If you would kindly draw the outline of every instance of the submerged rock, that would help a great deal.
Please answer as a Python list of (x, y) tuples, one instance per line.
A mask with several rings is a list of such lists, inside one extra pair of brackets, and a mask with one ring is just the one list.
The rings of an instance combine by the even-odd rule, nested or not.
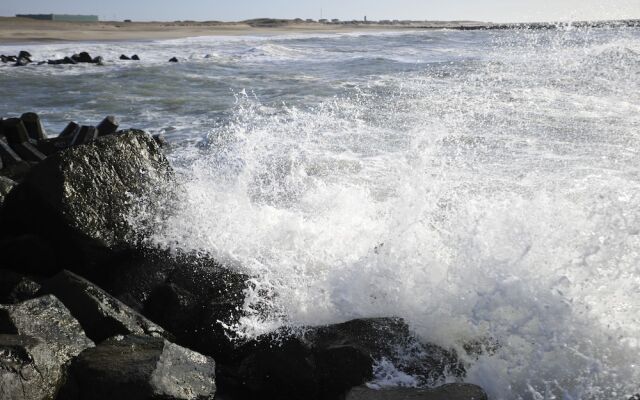
[(347, 395), (345, 400), (487, 400), (487, 395), (481, 388), (475, 385), (467, 384), (447, 384), (434, 389), (398, 388), (390, 388), (379, 390), (374, 389), (363, 386), (352, 389)]
[(464, 370), (454, 353), (434, 345), (421, 343), (410, 334), (408, 327), (403, 320), (393, 318), (355, 320), (340, 324), (302, 329), (303, 334), (293, 334), (284, 330), (258, 338), (238, 349), (236, 362), (221, 371), (220, 381), (227, 386), (232, 394), (244, 399), (259, 397), (267, 399), (314, 399), (333, 398), (342, 394), (354, 386), (362, 385), (373, 377), (374, 362), (383, 359), (393, 362), (398, 369), (430, 383), (441, 381), (447, 373), (464, 374)]
[(6, 197), (2, 213), (3, 234), (32, 234), (49, 239), (56, 253), (57, 269), (69, 268), (87, 275), (99, 272), (97, 267), (108, 265), (108, 258), (120, 251), (135, 247), (143, 232), (134, 230), (131, 221), (133, 217), (146, 219), (138, 222), (140, 226), (157, 223), (156, 218), (174, 184), (173, 172), (167, 160), (151, 136), (141, 131), (129, 130), (119, 134), (101, 137), (88, 144), (71, 148), (52, 155), (32, 169), (21, 183)]
[(83, 327), (88, 337), (98, 343), (112, 336), (134, 334), (156, 336), (168, 336), (163, 329), (139, 314), (95, 285), (83, 278), (68, 271), (63, 271), (43, 283), (41, 292), (54, 295), (61, 300)]
[(169, 59), (169, 62), (173, 62), (177, 63), (178, 61), (179, 60), (175, 57), (171, 57), (173, 58)]
[(110, 400), (114, 399), (147, 400), (197, 400), (213, 399), (216, 391), (215, 374), (215, 363), (213, 359), (158, 338), (139, 336), (125, 336), (112, 338), (91, 349), (86, 350), (75, 359), (70, 367), (68, 379), (57, 400)]
[(93, 346), (93, 342), (86, 337), (80, 325), (59, 300), (52, 296), (44, 296), (12, 306), (0, 306), (0, 399), (53, 399), (64, 378), (68, 362), (84, 350)]

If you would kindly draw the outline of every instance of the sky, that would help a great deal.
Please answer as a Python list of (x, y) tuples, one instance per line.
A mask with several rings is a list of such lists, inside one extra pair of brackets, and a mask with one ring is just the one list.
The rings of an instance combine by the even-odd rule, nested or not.
[(617, 19), (640, 18), (640, 0), (355, 0), (184, 0), (180, 1), (156, 0), (0, 0), (0, 16), (12, 16), (18, 13), (62, 13), (99, 15), (102, 20), (115, 20), (130, 19), (142, 21), (209, 20), (234, 21), (261, 17), (282, 18), (338, 18), (344, 20), (363, 19), (366, 14), (369, 20), (392, 19), (435, 20), (470, 20), (500, 22), (560, 21), (575, 20)]

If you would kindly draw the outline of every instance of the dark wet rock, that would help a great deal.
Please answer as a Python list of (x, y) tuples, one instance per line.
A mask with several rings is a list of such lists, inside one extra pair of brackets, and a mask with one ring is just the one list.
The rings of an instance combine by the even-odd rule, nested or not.
[(14, 65), (17, 66), (25, 66), (31, 63), (32, 62), (31, 59), (23, 57), (19, 57), (21, 58), (18, 58)]
[(35, 140), (42, 140), (47, 138), (45, 130), (41, 120), (38, 114), (32, 112), (28, 112), (21, 115), (20, 119), (21, 119), (26, 129), (29, 138)]
[(88, 347), (92, 347), (93, 343), (85, 335), (78, 323), (60, 301), (52, 296), (44, 296), (11, 306), (0, 306), (0, 399), (23, 399), (27, 400), (52, 399), (63, 382), (68, 362)]
[(131, 60), (131, 58), (123, 54), (118, 58), (121, 60)]
[(169, 59), (169, 62), (176, 62), (177, 64), (178, 60), (176, 57), (175, 57), (171, 57), (173, 58)]
[(242, 315), (248, 276), (240, 272), (219, 264), (211, 258), (194, 254), (174, 253), (158, 249), (138, 249), (123, 253), (111, 262), (113, 266), (109, 275), (101, 284), (104, 289), (131, 307), (157, 323), (176, 338), (176, 343), (213, 357), (220, 362), (224, 362), (230, 358), (235, 346), (235, 334), (224, 327), (236, 324)]
[[(145, 288), (135, 288), (123, 286), (122, 282), (116, 284), (122, 293), (148, 293), (148, 297), (139, 302), (144, 305), (143, 314), (162, 326), (176, 337), (177, 343), (213, 357), (220, 362), (226, 362), (231, 359), (235, 346), (235, 334), (226, 327), (235, 325), (243, 314), (243, 306), (249, 277), (218, 264), (212, 259), (182, 254), (171, 258), (168, 254), (161, 258), (164, 260), (153, 265), (164, 265), (166, 278), (158, 284)], [(151, 268), (129, 269), (130, 273), (121, 275), (129, 277), (128, 281), (133, 282)]]
[(52, 295), (46, 295), (12, 305), (0, 305), (0, 333), (22, 335), (40, 338), (51, 345), (62, 356), (66, 357), (65, 362), (86, 348), (93, 346), (93, 342), (86, 336), (81, 326), (61, 301)]
[(112, 336), (134, 334), (156, 336), (168, 336), (162, 328), (140, 315), (130, 308), (95, 285), (83, 278), (68, 271), (63, 271), (52, 278), (42, 283), (41, 293), (52, 294), (59, 298), (83, 327), (88, 337), (98, 343)]
[(77, 62), (70, 57), (66, 57), (61, 61), (63, 61), (62, 64), (77, 64)]
[(132, 56), (131, 59), (132, 60), (134, 60), (139, 61), (140, 59), (138, 55), (136, 54)]
[(234, 395), (244, 399), (259, 397), (270, 399), (295, 399), (299, 398), (314, 399), (335, 398), (355, 386), (361, 385), (372, 378), (375, 362), (384, 359), (394, 363), (395, 367), (404, 372), (419, 377), (425, 384), (439, 382), (449, 373), (464, 375), (464, 370), (453, 353), (434, 345), (421, 343), (410, 332), (403, 320), (392, 318), (354, 320), (341, 324), (301, 329), (300, 333), (281, 330), (259, 338), (240, 347), (236, 352), (236, 360), (221, 370), (219, 381)]
[(69, 146), (74, 146), (89, 143), (97, 139), (98, 135), (98, 131), (96, 127), (92, 126), (82, 126), (74, 135), (71, 140)]
[(14, 400), (32, 400), (53, 399), (64, 380), (64, 361), (58, 358), (50, 345), (41, 339), (29, 336), (0, 334), (0, 398)]
[[(48, 273), (52, 274), (63, 268), (68, 268), (89, 277), (108, 272), (110, 258), (123, 251), (136, 247), (137, 243), (145, 234), (144, 227), (158, 224), (163, 206), (170, 194), (175, 182), (173, 172), (167, 160), (151, 136), (141, 131), (129, 130), (119, 134), (101, 137), (88, 144), (73, 147), (52, 155), (31, 169), (25, 179), (5, 199), (2, 216), (3, 235), (33, 234), (49, 240), (56, 254), (57, 269)], [(133, 229), (131, 222), (131, 217), (141, 218)]]
[(4, 201), (5, 196), (17, 185), (14, 181), (8, 178), (1, 176), (0, 177), (0, 207), (1, 207)]
[(48, 241), (36, 235), (28, 234), (18, 234), (14, 235), (7, 235), (0, 240), (0, 252), (3, 268), (24, 274), (47, 275), (57, 267), (54, 250)]
[(27, 51), (23, 50), (19, 52), (18, 58), (30, 58), (33, 56)]
[(94, 64), (101, 65), (103, 65), (104, 62), (103, 57), (99, 56), (95, 57), (94, 57), (91, 62)]
[(20, 118), (9, 118), (2, 121), (2, 134), (6, 139), (8, 144), (12, 145), (27, 142), (29, 138), (28, 132), (23, 122)]
[(99, 135), (103, 136), (112, 134), (116, 132), (119, 126), (119, 122), (117, 120), (115, 116), (107, 116), (99, 123), (97, 127)]
[(13, 304), (34, 298), (37, 294), (41, 287), (38, 283), (32, 280), (27, 277), (9, 270), (0, 270), (0, 303), (5, 304)]
[(74, 54), (71, 58), (78, 63), (92, 63), (93, 60), (89, 53), (85, 52), (82, 52), (78, 54)]
[(483, 389), (475, 385), (467, 384), (447, 384), (434, 389), (398, 388), (390, 388), (378, 390), (363, 386), (352, 389), (346, 396), (346, 400), (487, 400), (487, 396)]
[(68, 380), (58, 396), (58, 400), (111, 400), (115, 399), (144, 400), (179, 400), (183, 399), (196, 400), (213, 399), (216, 391), (215, 372), (215, 363), (213, 359), (158, 338), (135, 336), (113, 337), (92, 349), (82, 352), (73, 362), (70, 367)]

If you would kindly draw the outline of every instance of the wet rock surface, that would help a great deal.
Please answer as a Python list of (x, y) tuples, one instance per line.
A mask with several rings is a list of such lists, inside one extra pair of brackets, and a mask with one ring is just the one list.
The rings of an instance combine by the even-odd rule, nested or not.
[(64, 379), (69, 361), (84, 350), (93, 346), (93, 342), (86, 337), (81, 327), (59, 300), (52, 296), (44, 296), (11, 306), (0, 306), (0, 399), (53, 399)]
[(169, 336), (162, 328), (147, 319), (87, 280), (69, 271), (63, 271), (43, 283), (41, 293), (53, 294), (61, 300), (83, 327), (88, 337), (98, 343), (112, 336), (134, 334), (156, 336)]
[(424, 383), (433, 383), (444, 379), (446, 374), (464, 375), (464, 369), (454, 353), (430, 344), (423, 344), (410, 334), (408, 327), (403, 320), (395, 318), (377, 318), (356, 320), (334, 325), (306, 328), (297, 334), (281, 330), (246, 344), (236, 351), (236, 362), (220, 372), (221, 384), (239, 398), (248, 399), (257, 396), (272, 399), (294, 399), (298, 398), (327, 399), (342, 395), (352, 387), (361, 385), (372, 379), (375, 362), (382, 359), (391, 360), (398, 370), (420, 377)]
[(9, 270), (0, 270), (0, 303), (5, 304), (15, 304), (36, 297), (38, 292), (40, 289), (40, 284), (27, 277)]
[(130, 130), (114, 135), (101, 137), (86, 145), (74, 147), (52, 155), (32, 169), (21, 183), (6, 197), (2, 213), (2, 223), (14, 234), (32, 234), (50, 239), (56, 253), (57, 263), (90, 275), (90, 270), (120, 250), (132, 247), (139, 238), (131, 227), (129, 218), (140, 204), (140, 199), (145, 199), (145, 204), (151, 209), (139, 210), (141, 214), (147, 213), (154, 218), (164, 199), (162, 195), (173, 186), (173, 174), (168, 162), (151, 136), (141, 131)]
[(10, 179), (2, 176), (0, 176), (0, 208), (1, 208), (4, 201), (4, 199), (9, 192), (17, 185), (17, 183)]
[(480, 387), (468, 384), (447, 384), (434, 389), (398, 388), (390, 388), (377, 390), (364, 386), (351, 389), (344, 400), (487, 400), (487, 395)]
[(213, 399), (216, 391), (215, 376), (215, 363), (213, 359), (176, 345), (162, 339), (143, 336), (126, 336), (112, 338), (91, 349), (86, 350), (77, 357), (70, 367), (68, 380), (59, 395), (58, 400), (142, 399), (175, 400), (181, 399), (198, 400)]

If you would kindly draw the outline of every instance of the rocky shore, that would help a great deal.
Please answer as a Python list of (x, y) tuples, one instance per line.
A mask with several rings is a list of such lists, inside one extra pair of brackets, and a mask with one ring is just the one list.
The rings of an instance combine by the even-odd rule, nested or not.
[(384, 359), (394, 363), (399, 370), (417, 377), (423, 386), (437, 386), (452, 381), (463, 381), (466, 369), (454, 351), (419, 341), (400, 318), (358, 319), (335, 325), (280, 330), (251, 340), (239, 340), (229, 328), (239, 321), (250, 277), (202, 255), (177, 254), (145, 245), (145, 232), (160, 225), (180, 184), (161, 149), (162, 139), (134, 129), (120, 130), (116, 118), (108, 117), (95, 127), (72, 122), (59, 135), (49, 138), (37, 114), (26, 113), (21, 116), (0, 120), (0, 398), (7, 399), (251, 399), (486, 399), (481, 387), (455, 382), (433, 389), (373, 389), (364, 385), (373, 379), (376, 363)]

